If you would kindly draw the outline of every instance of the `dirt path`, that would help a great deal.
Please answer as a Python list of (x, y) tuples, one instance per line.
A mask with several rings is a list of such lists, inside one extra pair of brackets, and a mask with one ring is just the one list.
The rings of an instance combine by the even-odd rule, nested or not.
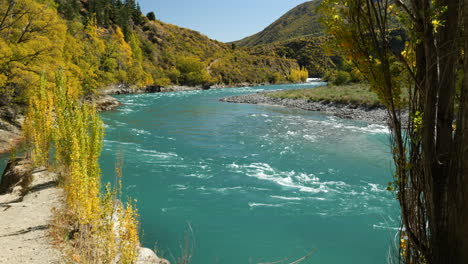
[(211, 69), (214, 64), (221, 60), (221, 58), (217, 58), (219, 59), (216, 59), (210, 63), (206, 69), (206, 70), (210, 75), (211, 73)]
[(50, 221), (52, 217), (52, 210), (54, 207), (58, 208), (62, 203), (62, 190), (56, 187), (56, 175), (46, 171), (33, 172), (33, 179), (30, 190), (26, 196), (22, 199), (17, 190), (12, 193), (0, 196), (0, 263), (11, 264), (22, 263), (35, 264), (60, 263), (61, 258), (59, 250), (52, 247), (48, 234)]

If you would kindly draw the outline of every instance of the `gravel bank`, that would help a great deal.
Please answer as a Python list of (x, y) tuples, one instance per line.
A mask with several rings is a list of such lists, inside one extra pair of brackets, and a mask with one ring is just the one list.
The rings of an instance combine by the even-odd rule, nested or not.
[(262, 92), (253, 94), (237, 96), (220, 99), (220, 101), (224, 102), (237, 103), (258, 104), (273, 105), (312, 111), (319, 111), (325, 114), (333, 115), (345, 119), (362, 120), (371, 123), (387, 123), (387, 112), (385, 109), (381, 108), (341, 104), (330, 102), (317, 102), (300, 99), (283, 99), (267, 96), (267, 94), (272, 92)]

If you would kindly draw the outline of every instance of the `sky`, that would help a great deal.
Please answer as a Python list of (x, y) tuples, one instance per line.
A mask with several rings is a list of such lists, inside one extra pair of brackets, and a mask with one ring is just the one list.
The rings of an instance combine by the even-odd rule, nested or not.
[(225, 42), (238, 40), (256, 33), (262, 30), (288, 11), (307, 0), (138, 0), (144, 14), (153, 11), (159, 20), (198, 31), (210, 38)]

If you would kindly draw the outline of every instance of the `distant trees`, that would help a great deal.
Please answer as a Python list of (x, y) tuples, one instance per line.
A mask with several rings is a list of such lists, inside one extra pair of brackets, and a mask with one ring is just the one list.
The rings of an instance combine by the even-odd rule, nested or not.
[[(369, 81), (373, 90), (388, 110), (393, 155), (395, 166), (394, 181), (389, 184), (388, 190), (394, 190), (401, 205), (400, 253), (398, 258), (401, 263), (448, 264), (468, 263), (468, 38), (468, 1), (456, 0), (383, 1), (361, 0), (324, 0), (321, 11), (324, 15), (324, 22), (328, 30), (336, 39), (336, 48), (357, 67)], [(396, 49), (391, 45), (390, 28), (395, 22), (405, 29), (408, 36), (404, 51)], [(406, 124), (402, 116), (405, 111), (409, 111), (409, 119)], [(404, 92), (409, 99), (406, 105)]]
[(65, 16), (69, 20), (80, 18), (84, 19), (83, 23), (92, 20), (99, 26), (108, 27), (115, 25), (119, 26), (122, 30), (126, 38), (128, 38), (130, 31), (134, 25), (140, 25), (144, 22), (139, 4), (134, 0), (90, 0), (86, 1), (74, 0), (56, 0), (59, 12)]

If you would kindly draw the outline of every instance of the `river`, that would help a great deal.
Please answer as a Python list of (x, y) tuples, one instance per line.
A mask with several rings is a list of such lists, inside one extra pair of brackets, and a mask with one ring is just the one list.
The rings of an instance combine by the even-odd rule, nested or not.
[(119, 110), (101, 113), (107, 129), (101, 162), (105, 181), (114, 181), (113, 173), (116, 156), (124, 156), (123, 181), (124, 197), (136, 198), (141, 217), (142, 239), (144, 246), (158, 249), (158, 253), (175, 263), (173, 256), (179, 256), (186, 232), (194, 243), (194, 255), (191, 264), (230, 264), (272, 262), (288, 258), (292, 261), (317, 248), (308, 263), (340, 264), (345, 263), (375, 264), (385, 263), (392, 246), (399, 223), (399, 210), (394, 195), (385, 190), (393, 171), (387, 130), (384, 126), (328, 116), (319, 113), (273, 106), (223, 103), (220, 98), (269, 90), (302, 88), (321, 84), (283, 85), (247, 88), (232, 88), (172, 93), (163, 93), (116, 96), (125, 104)]

